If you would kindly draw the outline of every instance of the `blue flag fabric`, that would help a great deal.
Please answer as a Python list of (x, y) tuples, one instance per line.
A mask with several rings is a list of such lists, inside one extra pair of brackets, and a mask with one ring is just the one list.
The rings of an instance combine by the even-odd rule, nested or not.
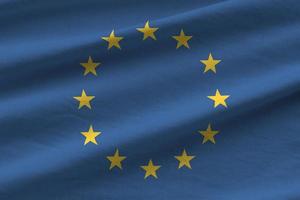
[(111, 0), (61, 1), (5, 0), (0, 3), (0, 76), (1, 98), (0, 111), (1, 144), (0, 149), (0, 199), (108, 199), (158, 199), (254, 200), (300, 199), (300, 56), (300, 2), (291, 0), (251, 0), (247, 1), (193, 0), (159, 1)]

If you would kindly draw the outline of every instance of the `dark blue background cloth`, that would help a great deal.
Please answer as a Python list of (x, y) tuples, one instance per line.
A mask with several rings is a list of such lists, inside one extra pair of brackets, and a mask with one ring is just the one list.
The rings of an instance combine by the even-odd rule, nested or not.
[[(295, 0), (242, 0), (238, 1), (202, 0), (145, 1), (129, 0), (56, 0), (48, 1), (26, 0), (1, 0), (0, 8), (0, 199), (39, 199), (60, 200), (101, 199), (105, 200), (124, 199), (136, 200), (147, 199), (263, 200), (300, 199), (300, 16), (300, 2)], [(109, 170), (109, 162), (105, 157), (113, 154), (116, 148), (128, 158), (123, 161), (123, 170)], [(112, 29), (125, 39), (120, 43), (123, 50), (114, 49), (107, 51), (107, 43), (100, 38), (109, 35)], [(231, 96), (227, 101), (228, 108), (213, 108), (213, 102), (206, 97), (215, 93), (216, 89)], [(78, 103), (72, 97), (80, 95), (82, 89), (96, 97), (92, 102), (92, 110), (84, 108), (78, 110)], [(142, 34), (135, 29), (143, 26), (148, 19), (151, 26), (160, 28), (156, 33), (157, 41), (149, 39), (142, 42)], [(89, 56), (102, 65), (96, 69), (99, 76), (83, 76), (83, 69), (79, 63), (86, 62)], [(189, 154), (197, 156), (191, 162), (192, 170), (185, 168), (178, 170), (178, 163), (174, 156), (181, 154), (184, 147)], [(216, 144), (202, 143), (202, 137), (197, 131), (206, 129), (209, 122), (220, 133), (215, 136)], [(203, 73), (205, 67), (198, 61), (207, 59), (209, 52), (222, 61), (217, 66), (217, 73)], [(89, 144), (84, 146), (84, 138), (80, 132), (87, 131), (90, 124), (103, 133), (97, 137), (98, 145)], [(146, 164), (151, 159), (162, 168), (157, 171), (158, 179), (151, 178), (144, 180), (144, 171), (139, 167)], [(194, 37), (189, 41), (190, 49), (182, 48), (176, 50), (176, 42), (171, 36), (178, 35), (181, 29)]]

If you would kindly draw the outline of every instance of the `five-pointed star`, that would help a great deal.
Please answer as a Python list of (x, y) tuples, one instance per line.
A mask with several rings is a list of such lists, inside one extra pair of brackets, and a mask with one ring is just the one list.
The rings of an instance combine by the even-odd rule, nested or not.
[(181, 29), (180, 35), (176, 36), (172, 36), (176, 41), (177, 39), (177, 44), (176, 49), (177, 49), (183, 45), (184, 46), (187, 48), (189, 48), (188, 42), (192, 37), (193, 36), (189, 36), (185, 35), (184, 31), (182, 30)]
[(116, 166), (117, 167), (120, 169), (122, 169), (122, 167), (121, 162), (127, 158), (125, 156), (121, 156), (119, 155), (119, 151), (117, 148), (116, 151), (114, 155), (112, 156), (107, 156), (107, 159), (111, 162), (110, 166), (109, 170), (110, 168), (110, 170)]
[(218, 89), (217, 88), (215, 95), (213, 96), (206, 96), (210, 99), (214, 101), (214, 107), (215, 109), (218, 105), (222, 105), (227, 108), (227, 105), (225, 101), (228, 97), (229, 98), (230, 95), (221, 95)]
[(89, 73), (91, 73), (95, 75), (96, 76), (97, 76), (96, 69), (97, 66), (101, 64), (99, 63), (92, 62), (94, 61), (92, 59), (90, 55), (87, 63), (80, 63), (81, 66), (85, 68), (84, 75), (85, 76)]
[(144, 166), (142, 166), (140, 167), (146, 171), (144, 179), (145, 179), (150, 176), (152, 176), (156, 178), (158, 178), (156, 172), (161, 166), (155, 165), (153, 165), (153, 163), (151, 159), (150, 158), (148, 165)]
[(155, 40), (156, 40), (156, 38), (154, 34), (154, 32), (155, 32), (159, 29), (157, 28), (153, 28), (149, 26), (149, 21), (147, 21), (144, 26), (144, 28), (138, 28), (136, 29), (144, 34), (143, 36), (143, 40), (148, 39), (146, 38), (150, 37)]
[(121, 49), (119, 42), (123, 39), (123, 37), (119, 37), (115, 36), (114, 31), (113, 29), (112, 31), (109, 36), (110, 37), (102, 37), (102, 39), (108, 42), (108, 49), (111, 49), (113, 46), (119, 49)]
[(205, 64), (205, 68), (204, 73), (205, 73), (210, 70), (214, 72), (215, 74), (216, 72), (216, 65), (222, 61), (220, 60), (214, 60), (214, 59), (211, 53), (210, 52), (208, 59), (206, 60), (201, 60), (202, 63)]
[(83, 107), (84, 106), (89, 107), (87, 108), (91, 109), (90, 101), (94, 99), (96, 97), (94, 96), (87, 96), (84, 90), (82, 90), (82, 92), (81, 96), (77, 96), (73, 97), (75, 99), (79, 101), (79, 109)]
[(102, 133), (100, 132), (95, 132), (93, 129), (92, 125), (90, 125), (88, 132), (81, 132), (81, 134), (85, 136), (85, 140), (84, 145), (89, 144), (87, 143), (91, 142), (95, 144), (97, 144), (96, 137)]
[(190, 161), (196, 157), (194, 156), (188, 156), (185, 149), (184, 149), (181, 156), (175, 156), (175, 157), (179, 162), (179, 164), (178, 169), (183, 168), (181, 167), (185, 166), (190, 169), (191, 169)]
[(200, 134), (203, 135), (204, 139), (203, 137), (203, 141), (202, 144), (206, 143), (207, 141), (211, 141), (214, 145), (215, 143), (215, 141), (214, 136), (220, 132), (215, 130), (212, 130), (211, 125), (212, 124), (208, 124), (208, 128), (207, 129), (203, 131), (199, 131)]

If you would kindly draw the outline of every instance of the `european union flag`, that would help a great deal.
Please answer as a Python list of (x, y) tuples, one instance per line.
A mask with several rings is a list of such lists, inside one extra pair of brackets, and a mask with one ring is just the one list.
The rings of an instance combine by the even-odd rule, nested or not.
[(294, 200), (300, 198), (300, 2), (291, 0), (188, 0), (148, 1), (126, 0), (58, 0), (46, 1), (24, 0), (1, 0), (0, 5), (0, 90), (0, 199), (45, 200), (136, 200), (184, 200)]

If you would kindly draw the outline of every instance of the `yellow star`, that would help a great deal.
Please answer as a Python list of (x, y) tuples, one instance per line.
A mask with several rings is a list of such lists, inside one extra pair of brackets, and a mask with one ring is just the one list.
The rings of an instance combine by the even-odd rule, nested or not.
[(97, 66), (101, 64), (99, 63), (92, 62), (94, 61), (92, 59), (90, 55), (87, 63), (80, 63), (81, 66), (85, 68), (84, 75), (85, 76), (89, 73), (91, 73), (97, 76), (96, 69)]
[(190, 169), (192, 169), (190, 163), (191, 160), (195, 158), (195, 156), (188, 156), (185, 149), (184, 149), (181, 156), (175, 156), (175, 157), (179, 162), (179, 164), (178, 169), (183, 168), (181, 167), (185, 166)]
[(189, 48), (188, 41), (193, 37), (191, 36), (186, 36), (183, 30), (183, 28), (180, 33), (180, 35), (176, 36), (172, 36), (176, 41), (177, 39), (177, 44), (176, 49), (177, 49), (183, 45), (184, 46), (187, 48)]
[(205, 64), (205, 68), (204, 73), (205, 73), (210, 70), (214, 72), (215, 74), (216, 72), (216, 65), (222, 61), (220, 60), (214, 60), (214, 59), (211, 53), (210, 52), (208, 59), (206, 60), (201, 60), (202, 63)]
[(119, 151), (117, 148), (116, 151), (114, 155), (112, 156), (107, 156), (107, 159), (111, 162), (110, 166), (109, 170), (110, 168), (110, 170), (116, 166), (120, 169), (122, 169), (122, 167), (121, 162), (127, 158), (125, 156), (121, 156), (119, 155)]
[(153, 165), (153, 163), (151, 159), (150, 159), (148, 163), (148, 165), (144, 166), (142, 166), (140, 167), (146, 171), (144, 179), (145, 179), (150, 176), (152, 176), (156, 178), (158, 178), (156, 172), (161, 166), (159, 166)]
[(90, 101), (94, 99), (96, 97), (94, 96), (87, 96), (84, 90), (82, 90), (82, 92), (81, 96), (77, 96), (73, 97), (75, 99), (79, 101), (80, 102), (79, 105), (79, 109), (83, 107), (84, 106), (89, 107), (87, 108), (91, 109)]
[(114, 31), (113, 29), (112, 31), (109, 36), (110, 37), (103, 37), (101, 38), (109, 43), (108, 48), (109, 49), (111, 49), (113, 46), (119, 49), (121, 49), (120, 44), (119, 46), (119, 42), (123, 39), (123, 37), (119, 37), (115, 36)]
[(222, 105), (227, 108), (227, 105), (225, 101), (228, 97), (229, 98), (230, 95), (221, 95), (218, 89), (217, 88), (215, 95), (216, 96), (206, 96), (210, 99), (214, 101), (214, 105), (215, 109), (218, 105)]
[(90, 127), (88, 131), (89, 132), (81, 132), (81, 134), (85, 136), (85, 140), (84, 145), (89, 144), (87, 143), (91, 142), (95, 144), (98, 144), (96, 140), (96, 137), (102, 133), (100, 132), (95, 132), (93, 129), (92, 125), (90, 125)]
[(203, 137), (203, 141), (202, 144), (206, 143), (207, 141), (211, 141), (214, 145), (215, 143), (215, 141), (214, 136), (220, 132), (215, 130), (212, 130), (211, 125), (212, 124), (208, 124), (208, 128), (204, 131), (198, 131), (202, 136), (203, 134), (204, 139)]
[(153, 28), (149, 26), (149, 21), (147, 21), (144, 26), (144, 28), (137, 28), (137, 30), (143, 33), (144, 33), (143, 40), (148, 39), (146, 38), (150, 37), (155, 40), (156, 40), (156, 38), (154, 34), (154, 32), (155, 32), (159, 29), (157, 28)]

